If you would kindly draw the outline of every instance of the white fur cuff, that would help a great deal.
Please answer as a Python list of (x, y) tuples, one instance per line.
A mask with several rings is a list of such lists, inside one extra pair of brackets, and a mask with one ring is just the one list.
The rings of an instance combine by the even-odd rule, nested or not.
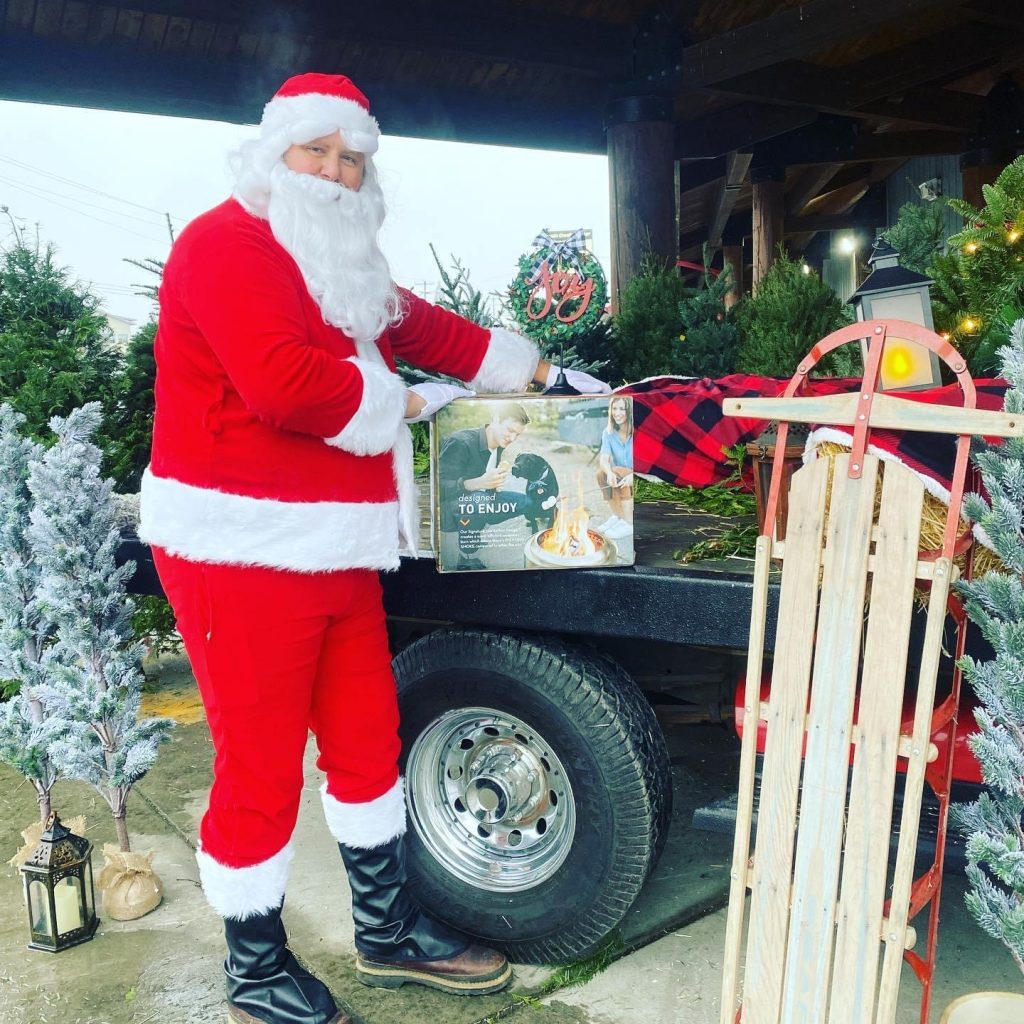
[(406, 405), (406, 388), (400, 378), (382, 365), (358, 358), (348, 360), (357, 367), (363, 377), (363, 394), (359, 408), (342, 431), (333, 437), (325, 439), (327, 444), (343, 449), (357, 455), (376, 455), (393, 448), (404, 417)]
[(400, 777), (393, 787), (380, 797), (363, 803), (343, 803), (327, 793), (326, 782), (320, 789), (326, 822), (332, 835), (340, 844), (361, 849), (371, 849), (382, 845), (404, 834), (406, 830), (406, 814), (404, 792), (404, 780)]
[(532, 379), (539, 362), (539, 354), (535, 344), (525, 337), (503, 329), (495, 327), (490, 329), (490, 342), (484, 359), (476, 375), (469, 383), (469, 387), (480, 393), (500, 394), (519, 393), (524, 391)]
[(223, 917), (239, 920), (266, 913), (280, 906), (283, 901), (290, 865), (294, 856), (293, 846), (290, 840), (280, 851), (264, 861), (248, 867), (231, 868), (216, 861), (201, 849), (197, 849), (196, 856), (202, 888), (211, 907)]

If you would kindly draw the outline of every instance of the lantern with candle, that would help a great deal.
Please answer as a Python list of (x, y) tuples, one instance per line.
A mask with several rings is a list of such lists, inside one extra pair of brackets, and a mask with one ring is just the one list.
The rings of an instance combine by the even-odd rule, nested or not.
[(99, 923), (96, 916), (91, 858), (92, 845), (84, 838), (73, 833), (62, 824), (56, 814), (51, 813), (36, 848), (20, 868), (23, 877), (26, 908), (28, 913), (31, 937), (29, 948), (52, 952), (58, 952), (91, 939)]
[[(880, 237), (875, 241), (872, 254), (868, 261), (872, 269), (870, 274), (850, 298), (859, 320), (886, 319), (907, 321), (934, 330), (929, 290), (933, 280), (900, 265), (897, 250)], [(932, 388), (941, 385), (938, 356), (922, 346), (892, 334), (886, 335), (879, 378), (879, 391), (906, 391)], [(866, 338), (862, 345), (862, 355), (866, 365), (868, 344)]]

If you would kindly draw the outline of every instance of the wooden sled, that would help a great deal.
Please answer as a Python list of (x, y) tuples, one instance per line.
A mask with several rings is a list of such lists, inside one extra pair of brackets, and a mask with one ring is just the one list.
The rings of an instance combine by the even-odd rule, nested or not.
[[(764, 533), (757, 540), (735, 842), (733, 855), (720, 1024), (887, 1024), (894, 1021), (903, 961), (907, 961), (922, 985), (920, 1022), (927, 1024), (933, 976), (953, 736), (941, 764), (931, 737), (938, 729), (954, 730), (960, 679), (953, 671), (953, 692), (935, 700), (946, 625), (954, 625), (953, 658), (963, 654), (964, 614), (951, 588), (959, 573), (953, 559), (964, 553), (969, 573), (971, 533), (958, 534), (971, 435), (1022, 436), (1022, 417), (975, 409), (975, 389), (962, 358), (944, 339), (920, 326), (900, 321), (867, 321), (839, 330), (820, 342), (802, 362), (782, 397), (726, 400), (725, 413), (780, 421), (764, 530), (774, 530), (789, 421), (846, 427), (854, 437), (851, 453), (813, 461), (792, 473), (785, 542)], [(908, 467), (869, 452), (872, 429), (881, 428), (958, 434), (950, 502), (941, 551), (919, 551), (924, 484)], [(913, 341), (935, 351), (956, 375), (963, 393), (963, 409), (923, 404), (875, 391), (886, 335)], [(868, 337), (870, 345), (861, 392), (821, 398), (798, 396), (813, 366), (830, 351)], [(919, 877), (913, 877), (924, 782), (928, 781), (939, 799), (939, 834), (934, 862)], [(771, 560), (782, 562), (770, 699), (759, 703)], [(898, 757), (906, 760), (905, 787), (895, 864), (890, 868), (890, 840)], [(919, 666), (913, 727), (900, 729), (908, 662)], [(911, 652), (914, 589), (927, 590), (927, 618), (919, 650)], [(758, 722), (767, 725), (754, 846), (751, 852)], [(911, 919), (930, 903), (926, 951), (918, 955)]]

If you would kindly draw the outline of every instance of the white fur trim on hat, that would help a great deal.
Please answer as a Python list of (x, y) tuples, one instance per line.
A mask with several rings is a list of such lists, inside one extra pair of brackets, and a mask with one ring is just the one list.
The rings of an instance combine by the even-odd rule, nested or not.
[(307, 142), (339, 130), (347, 147), (370, 156), (377, 151), (380, 132), (378, 123), (363, 106), (354, 100), (318, 93), (307, 93), (299, 96), (275, 96), (265, 106), (261, 123), (261, 136), (266, 139), (281, 138), (285, 143), (281, 153), (291, 144)]
[(247, 867), (233, 868), (219, 863), (200, 848), (195, 851), (202, 889), (211, 907), (223, 918), (242, 920), (274, 910), (282, 904), (290, 866), (294, 856), (294, 849), (290, 840), (280, 851), (264, 861)]
[(490, 341), (483, 361), (475, 377), (468, 383), (470, 388), (480, 393), (500, 394), (521, 393), (527, 388), (535, 373), (540, 358), (536, 345), (524, 336), (496, 327), (490, 329)]
[(187, 560), (223, 564), (266, 566), (302, 572), (319, 572), (350, 568), (395, 569), (399, 567), (397, 502), (292, 502), (246, 496), (194, 486), (169, 478), (157, 477), (148, 468), (142, 477), (139, 538)]
[(381, 846), (404, 834), (406, 830), (406, 811), (404, 791), (404, 779), (399, 778), (393, 787), (376, 799), (360, 803), (341, 802), (327, 792), (326, 781), (320, 790), (326, 822), (330, 833), (340, 844), (360, 849), (370, 849)]
[(325, 440), (328, 445), (343, 449), (357, 455), (376, 455), (393, 448), (405, 415), (406, 403), (406, 388), (401, 379), (384, 365), (352, 356), (348, 361), (357, 367), (363, 379), (363, 391), (360, 405), (343, 430), (336, 435)]

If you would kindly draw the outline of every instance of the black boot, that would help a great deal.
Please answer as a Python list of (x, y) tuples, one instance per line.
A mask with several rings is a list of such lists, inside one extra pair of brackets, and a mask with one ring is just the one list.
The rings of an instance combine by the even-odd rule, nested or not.
[(358, 979), (364, 984), (374, 987), (396, 988), (409, 981), (461, 995), (481, 995), (495, 992), (505, 987), (512, 978), (511, 966), (502, 954), (479, 945), (423, 913), (412, 900), (407, 889), (403, 838), (399, 837), (371, 850), (339, 845), (351, 885)]
[(249, 917), (244, 920), (225, 919), (225, 930), (228, 952), (225, 962), (229, 1019), (240, 1024), (350, 1024), (350, 1018), (338, 1012), (335, 1002), (324, 984), (300, 966), (286, 946), (286, 934), (281, 918), (281, 907), (266, 913)]

